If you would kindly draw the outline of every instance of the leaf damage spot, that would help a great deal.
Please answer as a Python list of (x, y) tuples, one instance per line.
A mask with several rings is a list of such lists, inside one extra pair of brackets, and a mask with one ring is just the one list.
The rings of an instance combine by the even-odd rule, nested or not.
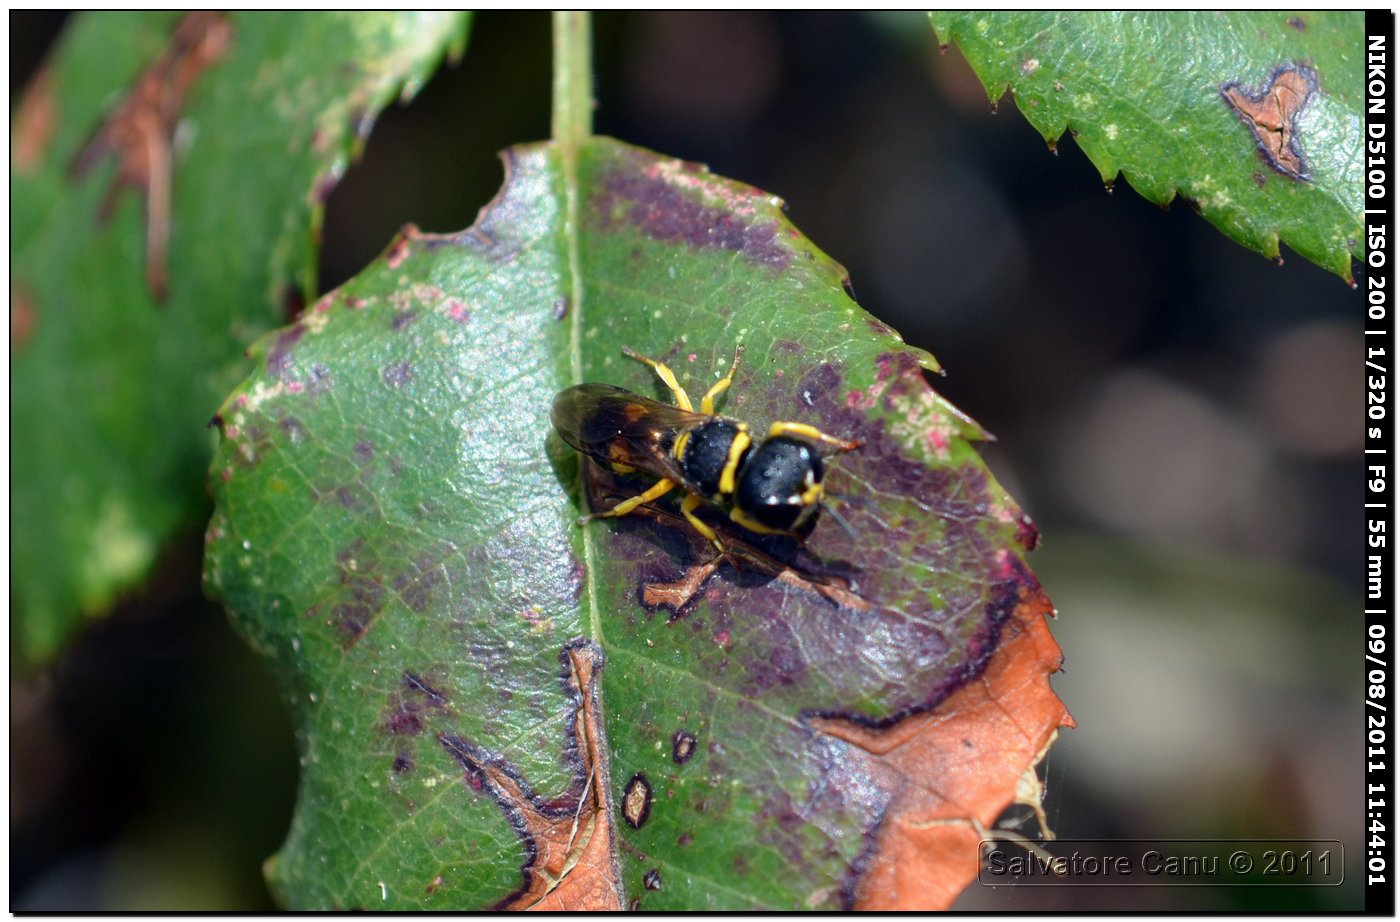
[(386, 263), (390, 269), (398, 269), (410, 253), (410, 239), (416, 232), (417, 228), (410, 224), (405, 227), (389, 246), (385, 256)]
[(419, 614), (426, 613), (438, 588), (460, 578), (465, 579), (456, 548), (448, 544), (435, 547), (412, 560), (391, 582), (394, 590), (409, 609)]
[(1016, 533), (1015, 538), (1018, 544), (1026, 551), (1033, 551), (1039, 546), (1040, 538), (1039, 530), (1029, 515), (1022, 513), (1016, 520)]
[(1315, 70), (1302, 62), (1289, 62), (1278, 67), (1271, 73), (1265, 85), (1255, 92), (1234, 81), (1223, 84), (1219, 90), (1223, 100), (1249, 129), (1265, 162), (1278, 173), (1300, 181), (1312, 181), (1310, 167), (1302, 149), (1299, 125), (1300, 117), (1317, 92), (1318, 82)]
[(306, 427), (296, 416), (287, 416), (278, 421), (278, 426), (284, 433), (293, 447), (301, 444), (310, 436)]
[(844, 718), (812, 716), (806, 722), (814, 730), (847, 745), (840, 757), (852, 770), (874, 780), (893, 795), (875, 831), (875, 847), (850, 889), (855, 909), (944, 909), (977, 874), (977, 830), (991, 827), (1004, 809), (1027, 798), (1026, 769), (1042, 759), (1061, 727), (1073, 727), (1073, 720), (1049, 686), (1049, 674), (1059, 669), (1063, 657), (1045, 622), (1053, 608), (1039, 588), (1023, 588), (1014, 607), (1008, 639), (995, 653), (978, 682), (967, 683), (932, 709), (913, 713), (892, 724), (877, 728)]
[(288, 284), (281, 287), (281, 297), (283, 316), (287, 322), (294, 322), (306, 308), (305, 294), (295, 285)]
[(54, 83), (49, 66), (44, 66), (33, 78), (21, 99), (14, 116), (11, 152), (11, 165), (15, 175), (32, 176), (41, 165), (58, 123), (58, 108), (55, 100)]
[[(362, 638), (384, 606), (387, 595), (384, 585), (377, 572), (378, 563), (361, 538), (354, 541), (336, 554), (336, 567), (339, 573), (337, 599), (324, 623), (342, 635), (341, 649), (346, 652)], [(306, 613), (308, 617), (320, 617), (320, 604), (310, 607)]]
[(168, 288), (167, 259), (172, 208), (173, 142), (185, 96), (200, 76), (225, 54), (232, 40), (233, 28), (226, 16), (210, 12), (197, 12), (186, 15), (176, 27), (166, 48), (140, 77), (120, 106), (109, 116), (71, 163), (70, 173), (81, 178), (109, 154), (118, 157), (119, 167), (100, 209), (99, 220), (105, 223), (112, 215), (123, 187), (139, 190), (146, 198), (146, 282), (156, 301), (164, 301)]
[(361, 507), (361, 503), (360, 498), (355, 490), (349, 486), (343, 485), (338, 487), (334, 491), (334, 497), (339, 505), (348, 510), (353, 510)]
[(682, 765), (689, 761), (695, 753), (697, 748), (697, 738), (689, 731), (683, 729), (675, 732), (672, 737), (672, 759), (675, 764)]
[(638, 772), (628, 781), (624, 789), (621, 805), (623, 817), (631, 827), (639, 829), (645, 824), (650, 815), (653, 797), (651, 785), (644, 772)]
[(642, 152), (629, 152), (619, 165), (607, 167), (597, 186), (596, 199), (591, 210), (607, 231), (623, 221), (636, 227), (645, 235), (661, 242), (705, 249), (722, 249), (737, 253), (749, 261), (781, 273), (791, 264), (792, 252), (785, 243), (778, 218), (765, 216), (776, 200), (752, 188), (722, 182), (697, 165), (675, 160), (658, 161)]
[(439, 743), (462, 766), (467, 785), (488, 795), (501, 809), (524, 845), (526, 854), (520, 887), (496, 905), (497, 910), (619, 910), (623, 904), (609, 794), (607, 750), (597, 693), (597, 680), (606, 660), (601, 649), (591, 641), (579, 637), (561, 649), (564, 688), (570, 703), (565, 719), (568, 734), (563, 751), (573, 767), (572, 783), (561, 795), (547, 800), (538, 797), (515, 767), (461, 736), (439, 734)]
[(715, 557), (701, 564), (687, 566), (679, 578), (668, 581), (652, 581), (644, 579), (639, 583), (638, 598), (647, 610), (667, 609), (672, 613), (669, 620), (673, 621), (688, 613), (698, 597), (701, 588), (722, 562), (721, 558)]
[(318, 395), (329, 391), (332, 387), (334, 382), (327, 367), (320, 363), (314, 363), (311, 367), (305, 384), (307, 393), (313, 395)]
[(405, 671), (402, 676), (402, 688), (413, 698), (420, 699), (429, 706), (442, 708), (447, 706), (447, 697), (443, 692), (429, 684), (424, 678), (411, 672)]
[(809, 407), (814, 406), (817, 401), (836, 389), (840, 385), (841, 375), (832, 364), (824, 362), (816, 366), (803, 377), (799, 387), (799, 396), (803, 403)]
[[(336, 160), (322, 173), (314, 179), (307, 197), (308, 203), (314, 207), (323, 207), (343, 176), (345, 171), (344, 161)], [(325, 141), (330, 135), (318, 129), (313, 132), (311, 143), (314, 150), (323, 151), (327, 148)]]
[(37, 311), (33, 295), (27, 287), (16, 283), (11, 285), (11, 349), (17, 351), (24, 348), (32, 338), (37, 322)]
[(296, 323), (279, 333), (272, 348), (268, 351), (265, 366), (267, 373), (285, 383), (292, 381), (292, 349), (309, 330), (303, 323)]

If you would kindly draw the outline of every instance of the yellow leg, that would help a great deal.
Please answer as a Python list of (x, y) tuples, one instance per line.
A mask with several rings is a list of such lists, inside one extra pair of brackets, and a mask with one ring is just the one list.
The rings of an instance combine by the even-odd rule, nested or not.
[(663, 478), (643, 493), (623, 501), (608, 511), (582, 516), (579, 520), (580, 524), (596, 518), (625, 516), (642, 504), (651, 502), (663, 496), (677, 485), (674, 481)]
[(842, 451), (848, 451), (858, 448), (862, 443), (858, 441), (845, 441), (829, 435), (808, 424), (794, 422), (780, 421), (772, 424), (768, 433), (768, 437), (784, 435), (794, 435), (818, 440), (822, 442), (836, 446)]
[(731, 520), (758, 534), (785, 534), (783, 532), (770, 528), (758, 522), (747, 515), (736, 507), (731, 510), (730, 516)]
[(734, 375), (744, 351), (743, 344), (737, 346), (733, 362), (725, 376), (717, 382), (703, 397), (700, 405), (702, 414), (713, 415), (715, 399), (723, 393), (730, 387)]
[(624, 346), (622, 352), (628, 357), (644, 363), (651, 366), (672, 392), (679, 407), (688, 411), (693, 411), (693, 406), (687, 394), (680, 386), (672, 371), (664, 364), (656, 360), (643, 356)]
[(716, 546), (723, 555), (725, 550), (716, 533), (694, 514), (694, 510), (700, 506), (702, 502), (701, 498), (694, 494), (687, 494), (681, 505), (681, 511), (689, 523), (703, 536)]

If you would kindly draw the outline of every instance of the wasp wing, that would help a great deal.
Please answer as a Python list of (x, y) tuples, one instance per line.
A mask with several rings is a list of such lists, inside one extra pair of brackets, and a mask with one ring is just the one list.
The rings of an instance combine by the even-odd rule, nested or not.
[(619, 465), (680, 482), (687, 482), (672, 454), (672, 447), (679, 432), (706, 420), (708, 416), (657, 401), (611, 385), (588, 383), (568, 388), (557, 395), (552, 405), (551, 420), (560, 437), (572, 447), (606, 465)]

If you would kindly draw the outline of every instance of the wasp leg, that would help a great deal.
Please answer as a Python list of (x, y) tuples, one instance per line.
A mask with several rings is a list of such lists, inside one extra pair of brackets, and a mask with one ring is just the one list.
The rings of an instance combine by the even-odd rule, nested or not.
[(822, 442), (836, 446), (840, 451), (849, 451), (860, 447), (862, 443), (858, 440), (846, 441), (827, 434), (808, 424), (793, 422), (779, 421), (773, 423), (768, 433), (768, 437), (784, 435), (794, 435), (818, 440)]
[(632, 512), (640, 505), (654, 501), (664, 495), (676, 486), (675, 481), (663, 478), (642, 494), (630, 498), (621, 502), (608, 511), (589, 514), (579, 518), (579, 524), (598, 518), (624, 516)]
[(622, 350), (624, 355), (648, 365), (653, 368), (658, 375), (672, 392), (679, 407), (687, 411), (693, 411), (693, 406), (686, 392), (680, 386), (672, 371), (664, 364), (656, 360), (643, 356), (624, 346)]
[(741, 343), (736, 348), (734, 359), (730, 368), (724, 377), (717, 382), (703, 397), (700, 404), (701, 412), (708, 415), (713, 415), (715, 400), (729, 388), (744, 351), (744, 347)]
[(718, 556), (711, 559), (710, 564), (721, 558), (737, 570), (739, 566), (738, 561), (732, 557), (714, 530), (707, 525), (694, 515), (694, 510), (702, 504), (701, 498), (694, 494), (688, 494), (681, 504), (681, 511), (687, 520), (701, 535), (709, 540), (718, 549)]
[(703, 536), (713, 544), (724, 554), (725, 550), (715, 531), (702, 521), (694, 514), (694, 510), (702, 504), (701, 498), (694, 494), (687, 494), (681, 505), (681, 511), (689, 523)]
[(731, 510), (730, 516), (731, 520), (741, 525), (745, 528), (758, 534), (774, 535), (789, 533), (774, 529), (764, 525), (751, 517), (737, 507)]

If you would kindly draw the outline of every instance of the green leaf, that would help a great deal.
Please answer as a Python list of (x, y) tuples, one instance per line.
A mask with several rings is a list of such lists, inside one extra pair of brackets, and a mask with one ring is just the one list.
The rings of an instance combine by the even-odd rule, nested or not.
[[(51, 656), (84, 614), (95, 615), (146, 575), (161, 545), (178, 530), (196, 527), (208, 505), (201, 485), (213, 444), (204, 426), (224, 395), (248, 371), (242, 352), (247, 342), (281, 321), (295, 292), (313, 287), (315, 237), (322, 199), (379, 111), (400, 93), (416, 89), (450, 46), (461, 48), (466, 20), (456, 15), (282, 13), (182, 18), (162, 11), (78, 16), (15, 116), (12, 167), (12, 527), (19, 536), (12, 549), (17, 640), (31, 658)], [(168, 229), (168, 256), (162, 260), (147, 231)], [(171, 199), (168, 221), (155, 221), (163, 189)], [(138, 84), (145, 107), (126, 106)], [(162, 123), (162, 105), (174, 115)]]
[[(1351, 259), (1362, 255), (1362, 79), (1364, 56), (1361, 14), (1356, 12), (1134, 12), (933, 12), (929, 16), (941, 43), (957, 42), (995, 102), (1009, 88), (1026, 118), (1052, 146), (1067, 128), (1109, 185), (1120, 172), (1143, 197), (1164, 206), (1179, 194), (1232, 239), (1276, 259), (1279, 240), (1351, 283)], [(1279, 117), (1279, 95), (1287, 97), (1283, 118)]]
[[(820, 716), (877, 729), (932, 707), (982, 668), (1013, 608), (1040, 590), (1021, 557), (1034, 529), (986, 470), (968, 440), (981, 431), (928, 388), (922, 370), (933, 361), (860, 309), (843, 289), (845, 272), (790, 225), (775, 197), (611, 140), (594, 138), (576, 150), (545, 144), (511, 150), (505, 187), (470, 230), (448, 237), (405, 231), (372, 266), (256, 347), (261, 366), (225, 403), (212, 479), (217, 504), (207, 543), (206, 583), (283, 679), (295, 716), (304, 770), (294, 825), (270, 872), (275, 890), (289, 907), (476, 908), (527, 902), (547, 851), (594, 838), (569, 879), (598, 884), (602, 899), (649, 909), (837, 906), (851, 898), (897, 784), (868, 752), (812, 725)], [(718, 379), (740, 342), (748, 350), (720, 409), (764, 432), (772, 419), (802, 420), (865, 445), (829, 462), (827, 482), (855, 536), (823, 517), (805, 545), (719, 525), (740, 570), (721, 562), (665, 499), (628, 517), (575, 524), (581, 508), (605, 508), (648, 484), (581, 463), (548, 422), (554, 394), (574, 383), (599, 380), (670, 401), (652, 371), (620, 354), (624, 345), (668, 362), (694, 397)]]

